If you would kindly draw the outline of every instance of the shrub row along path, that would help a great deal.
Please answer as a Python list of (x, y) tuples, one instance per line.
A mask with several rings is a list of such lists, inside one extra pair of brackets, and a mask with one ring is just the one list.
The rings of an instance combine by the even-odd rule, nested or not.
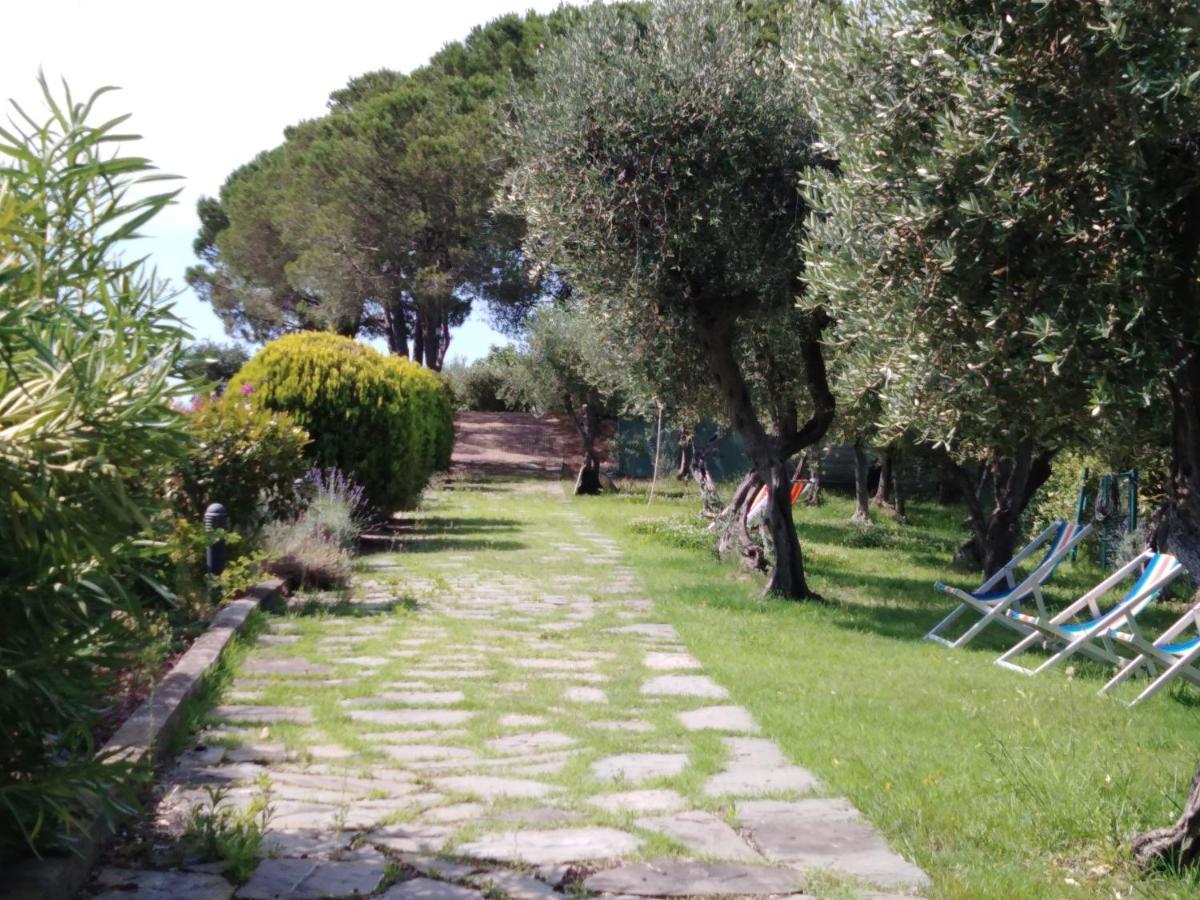
[[(847, 800), (830, 796), (813, 775), (791, 761), (688, 651), (672, 626), (660, 622), (615, 542), (596, 531), (556, 480), (474, 479), (476, 468), (460, 466), (451, 480), (430, 495), (400, 549), (365, 556), (349, 603), (333, 611), (276, 616), (247, 654), (207, 725), (166, 774), (149, 839), (155, 869), (113, 863), (98, 874), (94, 892), (106, 898), (308, 898), (375, 894), (393, 900), (463, 900), (608, 896), (883, 896), (917, 894), (927, 885), (923, 873), (894, 852)], [(195, 805), (210, 806), (215, 785), (228, 789), (219, 802), (235, 809), (270, 803), (264, 858), (240, 887), (225, 879), (221, 863), (195, 862), (177, 839)], [(526, 457), (546, 448), (542, 468), (558, 472), (555, 438), (526, 433)], [(503, 465), (492, 459), (483, 468), (493, 476)]]

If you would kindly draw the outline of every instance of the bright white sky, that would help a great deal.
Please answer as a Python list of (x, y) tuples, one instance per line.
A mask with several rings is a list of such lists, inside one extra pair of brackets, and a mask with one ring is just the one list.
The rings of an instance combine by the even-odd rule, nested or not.
[[(3, 15), (4, 48), (0, 56), (0, 100), (15, 99), (32, 113), (39, 105), (36, 71), (41, 66), (52, 82), (64, 77), (78, 98), (105, 84), (123, 88), (109, 96), (98, 114), (134, 113), (126, 128), (145, 137), (136, 150), (166, 172), (184, 176), (180, 200), (149, 227), (143, 248), (161, 275), (183, 290), (177, 308), (199, 338), (225, 339), (220, 321), (183, 284), (184, 269), (194, 262), (190, 246), (196, 232), (195, 203), (202, 194), (215, 195), (227, 174), (262, 150), (280, 143), (285, 126), (323, 114), (327, 95), (356, 75), (383, 67), (409, 72), (447, 43), (465, 37), (472, 27), (509, 12), (551, 11), (560, 0), (443, 0), (439, 2), (348, 0), (212, 0), (199, 4), (166, 0), (44, 0), (40, 3), (7, 3)], [(449, 356), (479, 357), (502, 339), (477, 314), (454, 336)]]

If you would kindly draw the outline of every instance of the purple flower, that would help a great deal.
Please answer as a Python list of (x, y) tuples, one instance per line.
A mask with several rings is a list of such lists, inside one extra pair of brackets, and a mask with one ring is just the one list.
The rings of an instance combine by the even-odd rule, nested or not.
[(324, 469), (315, 466), (306, 473), (306, 480), (313, 486), (317, 498), (327, 498), (346, 503), (355, 514), (365, 512), (367, 505), (364, 488), (355, 482), (335, 466)]
[(241, 395), (247, 395), (251, 394), (255, 392), (255, 387), (251, 384), (248, 383), (241, 386), (240, 391)]

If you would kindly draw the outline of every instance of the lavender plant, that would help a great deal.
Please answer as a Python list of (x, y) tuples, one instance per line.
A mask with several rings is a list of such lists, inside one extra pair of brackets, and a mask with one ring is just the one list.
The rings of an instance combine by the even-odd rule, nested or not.
[(315, 467), (308, 471), (305, 478), (310, 488), (311, 497), (301, 518), (307, 521), (312, 530), (343, 549), (352, 549), (355, 545), (358, 535), (370, 525), (369, 505), (365, 493), (365, 489), (336, 467), (323, 469)]

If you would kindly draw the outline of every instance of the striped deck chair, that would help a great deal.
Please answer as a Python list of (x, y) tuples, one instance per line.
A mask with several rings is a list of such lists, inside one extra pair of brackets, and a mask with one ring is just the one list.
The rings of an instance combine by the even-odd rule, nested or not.
[[(1147, 550), (1049, 620), (1041, 619), (1010, 610), (1009, 616), (1027, 625), (1032, 630), (1029, 635), (996, 660), (997, 664), (1024, 674), (1037, 674), (1079, 653), (1101, 663), (1115, 665), (1122, 661), (1114, 647), (1109, 632), (1122, 629), (1156, 599), (1161, 590), (1185, 570), (1173, 556)], [(1061, 648), (1036, 668), (1021, 666), (1011, 660), (1043, 640)], [(1111, 589), (1137, 572), (1140, 567), (1142, 571), (1135, 583), (1118, 602), (1106, 611), (1101, 610), (1098, 600)], [(1090, 613), (1093, 618), (1080, 622), (1072, 622), (1077, 616)]]
[[(1036, 603), (1039, 619), (1048, 618), (1041, 590), (1061, 562), (1089, 533), (1091, 525), (1079, 525), (1058, 520), (1039, 534), (1004, 566), (974, 591), (967, 591), (939, 582), (935, 584), (935, 589), (951, 595), (961, 602), (926, 634), (925, 638), (955, 649), (966, 644), (993, 622), (1004, 625), (1024, 636), (1030, 631), (1020, 620), (1011, 617), (1007, 614), (1019, 608), (1022, 602), (1031, 599)], [(977, 613), (980, 619), (953, 641), (943, 636), (942, 631), (969, 610)], [(1048, 541), (1049, 545), (1041, 562), (1020, 581), (1016, 580), (1016, 568)]]
[[(1181, 678), (1200, 688), (1200, 603), (1198, 603), (1152, 642), (1144, 636), (1136, 620), (1132, 619), (1127, 623), (1128, 629), (1110, 632), (1109, 638), (1117, 645), (1134, 657), (1122, 668), (1118, 674), (1101, 688), (1100, 693), (1104, 694), (1144, 668), (1152, 678), (1151, 683), (1127, 705), (1133, 706), (1154, 695), (1176, 678)], [(1197, 634), (1189, 639), (1183, 639), (1190, 629)]]
[[(765, 525), (768, 514), (768, 486), (764, 483), (755, 495), (746, 512), (746, 523), (748, 528), (754, 528)], [(810, 482), (803, 480), (792, 481), (790, 499), (793, 507), (809, 488)]]

